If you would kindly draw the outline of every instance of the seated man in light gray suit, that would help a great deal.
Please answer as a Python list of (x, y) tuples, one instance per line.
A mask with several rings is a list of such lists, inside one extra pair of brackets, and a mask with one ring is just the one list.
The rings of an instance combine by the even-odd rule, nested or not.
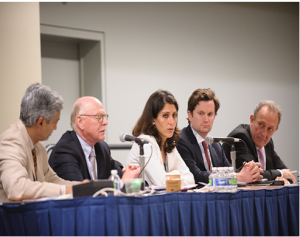
[(20, 119), (15, 123), (10, 125), (7, 130), (0, 135), (0, 203), (4, 202), (21, 201), (27, 199), (33, 199), (68, 194), (72, 194), (72, 185), (77, 184), (81, 182), (74, 182), (66, 181), (58, 177), (48, 164), (48, 156), (44, 145), (41, 141), (46, 140), (57, 127), (57, 123), (60, 118), (60, 112), (63, 107), (63, 99), (58, 93), (52, 90), (47, 86), (36, 83), (28, 87), (22, 100), (21, 104)]

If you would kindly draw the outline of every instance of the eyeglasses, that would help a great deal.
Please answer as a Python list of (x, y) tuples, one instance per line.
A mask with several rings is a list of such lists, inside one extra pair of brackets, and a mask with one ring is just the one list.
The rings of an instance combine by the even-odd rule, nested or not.
[(104, 116), (107, 121), (109, 116), (108, 114), (100, 115), (88, 115), (82, 114), (78, 116), (87, 116), (92, 117), (98, 120), (99, 123), (102, 123), (103, 122), (103, 118)]

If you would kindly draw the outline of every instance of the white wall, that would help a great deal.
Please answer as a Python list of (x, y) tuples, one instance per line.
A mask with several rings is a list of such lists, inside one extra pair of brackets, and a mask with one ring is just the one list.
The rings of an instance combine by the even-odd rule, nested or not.
[(39, 7), (39, 3), (0, 3), (0, 86), (0, 109), (1, 113), (0, 134), (12, 123), (16, 122), (19, 117), (21, 100), (28, 86), (32, 84), (32, 83), (41, 82), (41, 67), (40, 44), (40, 30)]
[[(298, 169), (299, 165), (299, 9), (298, 3), (65, 3), (50, 3), (42, 2), (40, 6), (40, 23), (105, 32), (106, 98), (106, 111), (110, 115), (106, 141), (113, 144), (120, 143), (118, 136), (120, 132), (130, 132), (141, 114), (149, 95), (158, 89), (168, 89), (177, 99), (180, 107), (178, 124), (181, 129), (187, 125), (186, 117), (187, 101), (191, 93), (198, 88), (213, 88), (221, 103), (211, 136), (225, 136), (240, 123), (249, 123), (249, 118), (256, 104), (263, 99), (273, 100), (280, 105), (284, 113), (280, 127), (273, 137), (277, 152), (291, 169)], [(116, 153), (116, 158), (125, 163), (127, 152)]]

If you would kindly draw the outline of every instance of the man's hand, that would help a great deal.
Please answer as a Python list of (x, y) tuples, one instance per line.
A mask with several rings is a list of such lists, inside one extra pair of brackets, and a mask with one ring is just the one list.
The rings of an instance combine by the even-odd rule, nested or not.
[(72, 186), (66, 186), (66, 194), (73, 194), (73, 191)]
[(121, 170), (125, 173), (127, 169), (134, 170), (136, 169), (140, 169), (140, 166), (135, 164), (128, 164), (130, 165), (126, 165), (128, 166), (124, 168)]
[(247, 163), (246, 163), (243, 168), (238, 174), (237, 172), (237, 180), (241, 182), (248, 183), (250, 183), (254, 182), (261, 181), (263, 177), (260, 173), (263, 173), (263, 170), (259, 167), (261, 167), (261, 164), (260, 163), (256, 163), (252, 161)]
[[(72, 186), (66, 186), (66, 194), (73, 194), (73, 191)], [(82, 181), (81, 184), (87, 183), (91, 182), (87, 179), (86, 179)]]
[(293, 173), (291, 173), (290, 169), (281, 169), (281, 171), (283, 175), (282, 177), (286, 179), (288, 179), (292, 180), (293, 183), (297, 182), (296, 181), (296, 179)]
[(125, 180), (128, 179), (138, 178), (138, 177), (140, 173), (140, 167), (141, 166), (137, 165), (130, 164), (129, 166), (128, 164), (126, 168), (123, 168), (123, 171), (124, 173), (121, 180), (122, 180), (123, 184), (125, 184)]
[(284, 185), (285, 185), (289, 184), (288, 180), (282, 177), (276, 177), (275, 181), (276, 180), (283, 180), (284, 181)]

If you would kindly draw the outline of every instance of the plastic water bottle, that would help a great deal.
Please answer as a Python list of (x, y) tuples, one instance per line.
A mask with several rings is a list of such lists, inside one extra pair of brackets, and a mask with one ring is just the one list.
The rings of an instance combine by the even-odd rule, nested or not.
[(216, 167), (212, 167), (212, 172), (209, 176), (209, 181), (210, 187), (214, 190), (212, 191), (217, 191), (215, 190), (216, 188)]
[(237, 191), (237, 176), (234, 170), (233, 171), (233, 167), (229, 167), (230, 184), (231, 189), (230, 187), (230, 190), (233, 192)]
[(218, 167), (217, 170), (218, 171), (216, 177), (216, 191), (218, 192), (222, 192), (224, 189), (224, 184), (225, 182), (223, 169), (222, 168), (224, 167)]
[(118, 175), (117, 170), (111, 170), (111, 174), (109, 178), (108, 179), (113, 181), (113, 185), (115, 190), (114, 192), (114, 196), (118, 196), (120, 193), (120, 177)]
[(219, 178), (220, 190), (222, 192), (226, 192), (226, 184), (227, 178), (225, 173), (226, 169), (226, 167), (220, 167), (220, 180)]
[(228, 167), (223, 167), (224, 173), (224, 178), (225, 182), (223, 190), (225, 192), (230, 192), (230, 178), (229, 171)]
[(217, 192), (219, 191), (219, 175), (220, 175), (219, 171), (219, 167), (215, 167), (216, 172), (215, 175), (215, 186), (214, 191)]

